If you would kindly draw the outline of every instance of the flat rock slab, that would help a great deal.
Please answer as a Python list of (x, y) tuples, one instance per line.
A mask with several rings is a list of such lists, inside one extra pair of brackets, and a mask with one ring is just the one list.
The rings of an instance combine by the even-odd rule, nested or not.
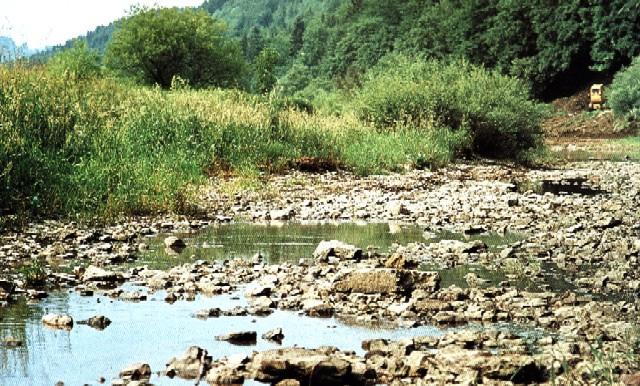
[(436, 291), (439, 287), (440, 278), (438, 272), (425, 272), (413, 270), (402, 270), (382, 268), (374, 268), (372, 269), (360, 269), (345, 273), (343, 277), (335, 283), (334, 288), (337, 292), (346, 292), (370, 294), (387, 294), (403, 292), (411, 292), (416, 289), (422, 289), (428, 291)]

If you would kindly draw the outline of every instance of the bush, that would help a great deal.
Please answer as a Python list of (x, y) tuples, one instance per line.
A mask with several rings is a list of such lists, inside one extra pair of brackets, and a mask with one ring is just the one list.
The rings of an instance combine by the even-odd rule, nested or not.
[(466, 131), (471, 139), (467, 150), (485, 156), (500, 158), (518, 158), (528, 150), (537, 147), (540, 141), (540, 124), (543, 114), (541, 106), (531, 100), (526, 86), (515, 78), (507, 77), (463, 61), (456, 61), (448, 63), (411, 58), (399, 55), (394, 55), (386, 59), (369, 73), (356, 99), (356, 108), (361, 118), (372, 123), (377, 129), (385, 131), (409, 128), (427, 132), (436, 128), (445, 127), (455, 132)]
[(58, 53), (47, 62), (47, 68), (54, 74), (58, 76), (72, 78), (73, 80), (94, 78), (98, 76), (101, 72), (100, 55), (95, 51), (90, 49), (85, 41), (77, 41), (73, 46)]
[(620, 71), (615, 76), (608, 93), (608, 102), (617, 118), (618, 117), (628, 121), (636, 123), (640, 121), (640, 56), (633, 61), (630, 67)]

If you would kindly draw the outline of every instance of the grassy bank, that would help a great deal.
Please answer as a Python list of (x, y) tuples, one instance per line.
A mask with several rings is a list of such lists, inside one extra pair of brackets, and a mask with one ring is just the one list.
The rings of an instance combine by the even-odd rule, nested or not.
[[(451, 119), (437, 111), (426, 109), (419, 102), (409, 106), (421, 106), (419, 125), (408, 119), (385, 126), (363, 114), (362, 103), (372, 97), (372, 91), (365, 88), (352, 106), (345, 106), (340, 115), (300, 111), (292, 104), (273, 97), (256, 96), (233, 90), (192, 90), (183, 87), (169, 91), (121, 84), (117, 80), (98, 78), (79, 79), (51, 74), (44, 68), (0, 67), (0, 209), (3, 213), (24, 212), (47, 215), (87, 215), (110, 216), (186, 210), (190, 189), (216, 173), (254, 174), (261, 171), (278, 172), (303, 164), (315, 163), (348, 169), (364, 174), (398, 170), (406, 166), (429, 167), (451, 162), (459, 155), (477, 152), (478, 141), (473, 129), (479, 127), (497, 128), (515, 134), (508, 140), (517, 142), (524, 131), (513, 125), (513, 121), (498, 122), (495, 118), (489, 125), (474, 125), (492, 115), (475, 116), (473, 111), (463, 111)], [(386, 96), (374, 103), (379, 118), (387, 102), (395, 106), (402, 102)], [(533, 146), (529, 132), (517, 150), (518, 155)], [(481, 70), (461, 68), (459, 75), (478, 78)], [(437, 97), (441, 103), (433, 108), (441, 108), (451, 90), (441, 88)], [(527, 111), (527, 131), (539, 116)], [(514, 110), (513, 99), (508, 100), (511, 117), (520, 112)], [(463, 124), (450, 125), (452, 119), (459, 120)], [(402, 113), (411, 116), (412, 112), (405, 108)]]

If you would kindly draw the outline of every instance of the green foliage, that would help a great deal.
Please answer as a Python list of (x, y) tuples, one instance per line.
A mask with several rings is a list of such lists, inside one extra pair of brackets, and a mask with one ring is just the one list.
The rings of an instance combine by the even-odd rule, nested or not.
[(617, 117), (622, 118), (630, 122), (640, 122), (640, 56), (633, 61), (631, 66), (617, 73), (611, 85), (607, 94), (608, 98), (608, 103)]
[(392, 56), (371, 71), (358, 95), (357, 106), (360, 116), (381, 130), (390, 131), (405, 127), (427, 132), (434, 128), (445, 127), (455, 132), (469, 133), (472, 146), (467, 149), (483, 155), (502, 158), (520, 157), (526, 150), (537, 147), (539, 140), (539, 130), (542, 113), (541, 107), (531, 100), (525, 86), (519, 81), (462, 61), (454, 61), (447, 64), (402, 56)]
[(100, 57), (96, 51), (89, 49), (87, 43), (83, 41), (78, 41), (74, 46), (58, 53), (47, 63), (47, 67), (50, 71), (59, 76), (68, 77), (75, 80), (92, 78), (98, 76), (101, 71)]
[(157, 9), (135, 8), (131, 16), (120, 22), (107, 49), (105, 60), (108, 67), (118, 73), (145, 84), (156, 84), (168, 89), (174, 76), (178, 76), (188, 81), (192, 85), (197, 87), (208, 86), (237, 86), (243, 74), (244, 63), (237, 43), (225, 36), (226, 28), (224, 24), (211, 18), (206, 12), (189, 9), (167, 8)]
[(277, 80), (275, 72), (276, 70), (276, 66), (279, 60), (279, 56), (278, 52), (271, 48), (265, 48), (258, 56), (255, 61), (255, 90), (261, 94), (267, 93), (272, 90)]
[(22, 277), (27, 287), (37, 287), (42, 286), (46, 283), (47, 275), (45, 268), (42, 262), (38, 260), (33, 260), (30, 264), (26, 264), (20, 267), (17, 271)]
[[(341, 111), (316, 110), (304, 99), (254, 96), (238, 91), (210, 90), (192, 90), (176, 76), (171, 91), (121, 84), (110, 78), (71, 79), (57, 76), (42, 68), (0, 67), (0, 203), (11, 212), (28, 212), (45, 215), (97, 215), (110, 217), (125, 214), (146, 214), (170, 211), (189, 212), (194, 192), (209, 176), (223, 171), (254, 175), (259, 171), (277, 172), (299, 164), (298, 160), (313, 160), (325, 165), (337, 165), (363, 174), (415, 167), (437, 166), (452, 160), (469, 145), (468, 131), (454, 126), (446, 127), (435, 120), (428, 128), (406, 124), (390, 130), (377, 130), (342, 106)], [(324, 92), (319, 106), (344, 105), (348, 97)], [(313, 83), (308, 86), (308, 92), (319, 95), (323, 84)], [(374, 89), (367, 82), (362, 97)]]

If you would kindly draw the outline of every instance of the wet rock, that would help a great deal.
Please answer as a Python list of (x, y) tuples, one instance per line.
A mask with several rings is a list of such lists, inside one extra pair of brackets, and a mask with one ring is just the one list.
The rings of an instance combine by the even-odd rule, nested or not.
[(262, 339), (263, 339), (280, 343), (284, 340), (284, 336), (282, 328), (277, 328), (266, 332), (266, 333), (262, 334)]
[(176, 376), (185, 379), (198, 379), (205, 375), (211, 366), (211, 359), (206, 350), (196, 346), (192, 346), (180, 357), (172, 358), (166, 366), (166, 375), (171, 378)]
[(177, 237), (173, 236), (168, 237), (164, 239), (164, 244), (166, 248), (179, 252), (186, 248), (186, 243), (181, 239)]
[(92, 265), (88, 266), (82, 275), (82, 280), (85, 282), (120, 282), (124, 280), (122, 274), (117, 273), (105, 270), (101, 268)]
[(245, 296), (250, 297), (257, 297), (270, 296), (272, 288), (267, 286), (258, 285), (253, 287), (246, 291)]
[(218, 308), (211, 308), (209, 309), (205, 309), (197, 311), (194, 315), (196, 317), (201, 319), (216, 318), (220, 317), (222, 311)]
[(351, 385), (361, 385), (365, 382), (352, 372), (352, 366), (349, 361), (333, 355), (329, 352), (321, 350), (311, 350), (300, 348), (288, 348), (261, 352), (256, 354), (249, 365), (250, 377), (259, 382), (276, 384), (287, 379), (294, 379), (303, 384), (334, 386)]
[(335, 240), (320, 242), (313, 253), (314, 259), (319, 262), (327, 262), (331, 256), (339, 259), (354, 260), (359, 260), (362, 256), (362, 250), (351, 245)]
[(119, 374), (119, 378), (126, 381), (132, 381), (149, 380), (151, 376), (151, 369), (148, 363), (135, 363), (128, 366), (122, 370)]
[(240, 385), (244, 384), (245, 376), (236, 369), (224, 366), (218, 366), (210, 369), (207, 374), (205, 379), (208, 384), (213, 385)]
[(94, 316), (86, 320), (80, 321), (78, 321), (78, 324), (83, 324), (98, 330), (103, 330), (107, 328), (111, 323), (110, 319), (104, 316), (98, 315), (99, 316)]
[(71, 316), (63, 314), (55, 314), (51, 313), (43, 316), (41, 321), (46, 325), (56, 328), (65, 329), (71, 329), (73, 326), (73, 319)]
[(326, 303), (322, 300), (318, 299), (309, 299), (304, 301), (302, 307), (303, 311), (307, 316), (324, 318), (333, 316), (335, 311), (334, 307)]
[(227, 334), (216, 336), (216, 340), (222, 341), (226, 341), (232, 344), (237, 345), (255, 345), (257, 341), (257, 333), (254, 331), (242, 331), (240, 332), (235, 332)]

